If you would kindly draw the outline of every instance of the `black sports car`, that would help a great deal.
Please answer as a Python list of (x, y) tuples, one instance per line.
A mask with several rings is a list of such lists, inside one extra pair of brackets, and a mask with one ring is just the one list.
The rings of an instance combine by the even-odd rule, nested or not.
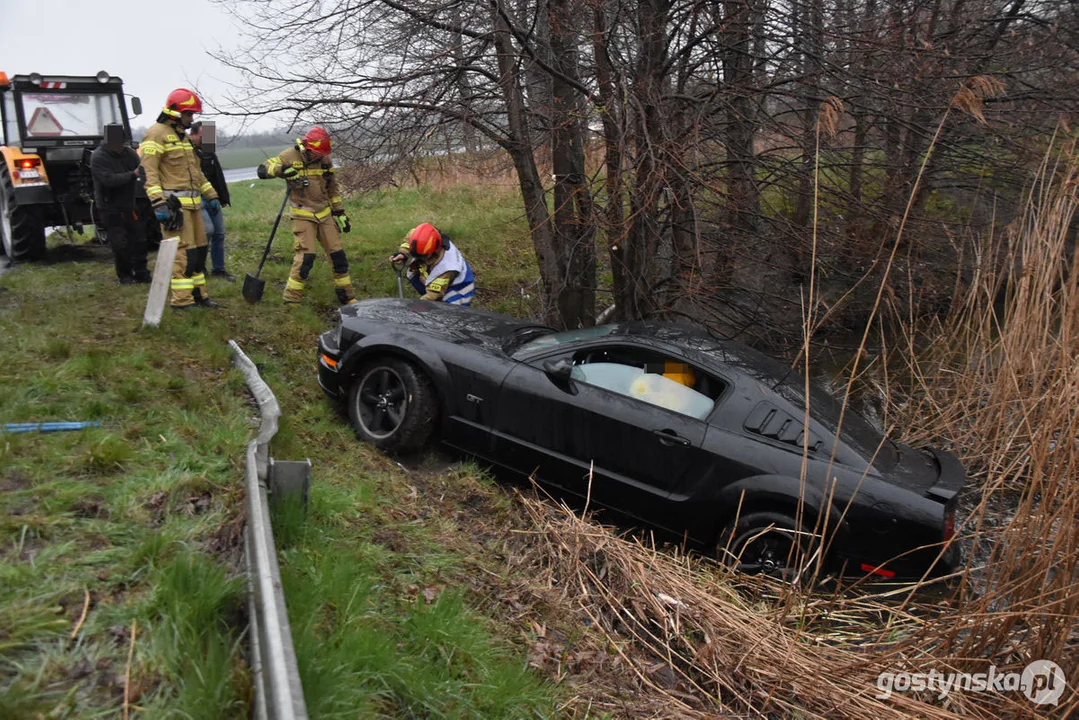
[(951, 570), (958, 561), (957, 544), (952, 542), (956, 496), (965, 479), (965, 469), (951, 453), (894, 443), (848, 409), (836, 438), (841, 405), (823, 389), (811, 389), (807, 421), (803, 377), (740, 343), (722, 340), (693, 327), (653, 322), (614, 324), (563, 332), (488, 312), (421, 300), (376, 299), (344, 306), (337, 327), (319, 336), (319, 384), (330, 397), (344, 402), (359, 438), (386, 450), (415, 450), (434, 440), (545, 482), (739, 560), (743, 570), (791, 573), (795, 554), (821, 551), (830, 564), (845, 564), (846, 570), (892, 577), (911, 577)]

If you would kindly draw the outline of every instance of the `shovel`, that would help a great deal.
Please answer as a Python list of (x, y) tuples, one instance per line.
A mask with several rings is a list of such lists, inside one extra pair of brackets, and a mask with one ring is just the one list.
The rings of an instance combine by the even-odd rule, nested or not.
[(291, 192), (291, 187), (287, 187), (283, 201), (274, 223), (263, 255), (255, 275), (248, 273), (245, 278), (242, 290), (243, 297), (250, 303), (257, 303), (262, 299), (265, 285), (265, 280), (258, 277), (266, 261), (276, 232)]
[(403, 299), (404, 297), (402, 276), (405, 263), (403, 262), (399, 264), (394, 264), (394, 267), (396, 275), (399, 298)]

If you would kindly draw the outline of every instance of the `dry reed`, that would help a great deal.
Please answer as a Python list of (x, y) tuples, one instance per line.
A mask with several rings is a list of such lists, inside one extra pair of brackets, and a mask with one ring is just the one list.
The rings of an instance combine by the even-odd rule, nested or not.
[[(1048, 152), (1022, 216), (1000, 237), (986, 239), (975, 258), (972, 277), (958, 284), (950, 316), (928, 328), (909, 327), (892, 357), (905, 371), (885, 373), (880, 385), (890, 401), (884, 424), (905, 429), (908, 442), (945, 444), (961, 456), (971, 471), (971, 502), (961, 529), (967, 563), (948, 596), (934, 595), (926, 583), (853, 594), (839, 591), (829, 596), (775, 583), (732, 578), (710, 561), (627, 540), (551, 504), (524, 499), (538, 540), (531, 562), (543, 568), (543, 583), (586, 617), (593, 654), (622, 669), (640, 697), (631, 706), (600, 685), (579, 684), (575, 706), (620, 717), (703, 718), (733, 713), (752, 718), (1050, 718), (1074, 716), (1079, 707), (1079, 415), (1079, 272), (1073, 264), (1079, 157), (1071, 147)], [(1021, 692), (896, 693), (878, 699), (877, 678), (883, 672), (978, 673), (994, 666), (1000, 673), (1017, 673), (1038, 658), (1055, 661), (1070, 683), (1058, 705), (1035, 705)]]

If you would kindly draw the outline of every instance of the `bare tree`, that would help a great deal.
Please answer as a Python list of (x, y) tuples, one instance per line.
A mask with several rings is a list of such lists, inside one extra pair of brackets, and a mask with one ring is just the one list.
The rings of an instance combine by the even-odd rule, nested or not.
[[(1074, 5), (1042, 0), (720, 0), (336, 0), (296, 4), (279, 0), (221, 0), (241, 6), (250, 31), (247, 51), (226, 59), (250, 77), (249, 113), (286, 112), (295, 120), (327, 120), (369, 159), (387, 162), (434, 148), (500, 148), (514, 164), (546, 299), (546, 320), (569, 328), (593, 323), (596, 310), (597, 241), (603, 241), (609, 257), (618, 316), (632, 318), (672, 312), (687, 313), (732, 332), (742, 331), (768, 345), (782, 344), (800, 321), (801, 287), (811, 271), (819, 273), (822, 303), (844, 303), (849, 312), (831, 312), (829, 321), (857, 320), (878, 262), (915, 187), (914, 210), (905, 229), (907, 278), (950, 274), (959, 253), (949, 237), (961, 223), (990, 219), (985, 207), (1007, 208), (1058, 119), (1074, 118), (1079, 106), (1079, 22)], [(938, 134), (938, 123), (970, 77), (996, 77), (977, 122), (956, 114)], [(838, 120), (837, 134), (818, 148), (818, 107), (829, 98), (848, 113)], [(585, 167), (593, 132), (598, 136), (602, 167)], [(808, 267), (812, 237), (818, 237), (817, 268)], [(937, 136), (935, 150), (924, 164), (931, 139)]]

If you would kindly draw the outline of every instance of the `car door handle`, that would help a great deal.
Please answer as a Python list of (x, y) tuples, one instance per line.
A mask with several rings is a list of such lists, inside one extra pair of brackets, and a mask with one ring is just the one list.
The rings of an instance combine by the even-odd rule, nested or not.
[(672, 446), (676, 445), (689, 447), (691, 444), (690, 440), (680, 436), (672, 430), (666, 429), (661, 430), (652, 430), (653, 434), (659, 437), (661, 443), (667, 446)]

